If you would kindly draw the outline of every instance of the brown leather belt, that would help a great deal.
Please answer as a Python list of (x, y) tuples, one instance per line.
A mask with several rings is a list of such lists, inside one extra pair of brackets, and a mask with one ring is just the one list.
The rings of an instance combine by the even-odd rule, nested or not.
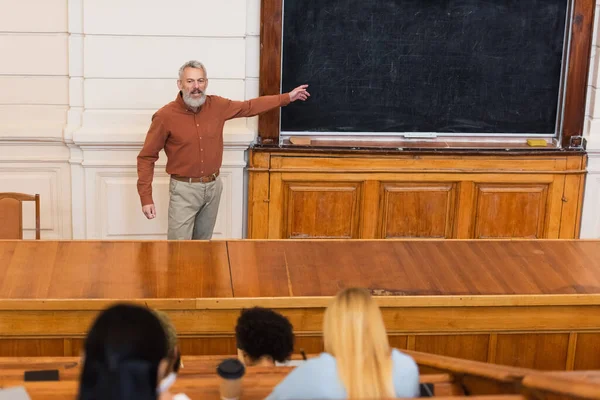
[(191, 177), (184, 177), (175, 175), (171, 175), (171, 178), (178, 181), (192, 183), (206, 183), (211, 182), (216, 180), (219, 175), (219, 172), (217, 172), (213, 174), (208, 176), (195, 178)]

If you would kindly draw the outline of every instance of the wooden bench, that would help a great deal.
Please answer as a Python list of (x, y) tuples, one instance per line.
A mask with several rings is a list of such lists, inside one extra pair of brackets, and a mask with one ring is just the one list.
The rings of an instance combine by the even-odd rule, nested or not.
[[(6, 357), (0, 359), (0, 384), (17, 386), (24, 383), (24, 372), (35, 370), (59, 370), (59, 381), (75, 381), (79, 379), (81, 366), (80, 359), (76, 357)], [(211, 378), (215, 377), (216, 367), (227, 356), (183, 356), (183, 362), (184, 366), (180, 371), (177, 384), (187, 384), (195, 379), (201, 379), (207, 377)], [(281, 366), (283, 367), (252, 367), (248, 368), (246, 377), (257, 377), (273, 387), (283, 379), (294, 367)], [(452, 382), (452, 375), (445, 373), (425, 374), (420, 376), (421, 383), (434, 384), (434, 392), (439, 395), (452, 395), (460, 392)]]
[[(27, 382), (22, 384), (29, 394), (32, 400), (75, 400), (79, 384), (75, 381), (64, 381), (62, 382)], [(213, 377), (203, 377), (205, 378), (182, 379), (177, 381), (172, 390), (173, 393), (184, 393), (194, 400), (198, 399), (215, 400), (219, 400), (219, 382), (217, 378)], [(263, 380), (253, 379), (244, 380), (242, 398), (245, 400), (263, 400), (270, 392), (272, 388), (269, 383)], [(488, 396), (436, 396), (436, 400), (526, 400), (526, 397), (519, 395), (492, 395)], [(18, 385), (8, 385), (2, 384), (0, 387), (5, 388)]]
[[(542, 372), (534, 370), (485, 363), (411, 351), (406, 351), (418, 364), (422, 372), (420, 376), (420, 382), (433, 384), (436, 398), (450, 396), (454, 399), (467, 395), (472, 399), (480, 397), (490, 400), (500, 398), (508, 400), (527, 399), (545, 399), (554, 396), (571, 399), (600, 399), (600, 371), (554, 372)], [(24, 386), (40, 400), (54, 398), (75, 396), (81, 366), (79, 357), (22, 357), (20, 358), (0, 358), (0, 387)], [(219, 378), (215, 374), (216, 366), (228, 356), (183, 356), (184, 366), (181, 370), (173, 392), (185, 392), (191, 397), (198, 396), (205, 398), (218, 397)], [(249, 367), (244, 378), (245, 398), (263, 398), (295, 367)], [(55, 369), (59, 371), (60, 382), (23, 382), (24, 371)], [(56, 385), (61, 389), (55, 391)]]

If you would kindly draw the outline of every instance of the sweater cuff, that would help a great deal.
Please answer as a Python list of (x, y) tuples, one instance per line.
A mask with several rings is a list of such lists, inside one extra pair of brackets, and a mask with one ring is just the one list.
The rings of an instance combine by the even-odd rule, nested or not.
[(150, 204), (154, 204), (153, 200), (152, 195), (144, 195), (146, 196), (141, 196), (141, 202), (142, 206), (148, 205)]
[(291, 103), (289, 93), (285, 93), (280, 95), (280, 106), (286, 106)]

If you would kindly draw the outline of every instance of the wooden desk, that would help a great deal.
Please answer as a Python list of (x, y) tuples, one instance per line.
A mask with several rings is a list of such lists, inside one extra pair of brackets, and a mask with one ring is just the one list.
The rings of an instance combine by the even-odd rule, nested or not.
[(78, 356), (85, 333), (98, 311), (119, 300), (130, 300), (165, 310), (171, 317), (180, 335), (183, 355), (235, 354), (234, 327), (241, 308), (258, 305), (275, 308), (291, 319), (297, 335), (297, 350), (303, 348), (308, 354), (322, 351), (321, 328), (323, 312), (333, 295), (342, 287), (365, 286), (377, 293), (392, 345), (399, 348), (538, 369), (599, 369), (600, 360), (596, 355), (600, 346), (600, 241), (521, 240), (517, 241), (399, 241), (249, 241), (184, 242), (12, 241), (0, 242), (0, 356)]
[(413, 146), (402, 143), (371, 142), (371, 148), (360, 142), (349, 142), (342, 144), (338, 141), (337, 146), (326, 142), (317, 143), (313, 146), (254, 146), (249, 150), (248, 223), (248, 237), (254, 239), (380, 239), (413, 238), (484, 239), (504, 238), (567, 239), (578, 238), (582, 207), (587, 158), (584, 151), (568, 151), (557, 149), (517, 149), (511, 146), (498, 147), (497, 143), (475, 149), (462, 147), (460, 143), (448, 144), (418, 142)]

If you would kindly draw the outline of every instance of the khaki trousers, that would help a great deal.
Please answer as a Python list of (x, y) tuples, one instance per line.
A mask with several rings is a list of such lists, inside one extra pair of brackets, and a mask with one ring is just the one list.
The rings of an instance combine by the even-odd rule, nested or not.
[(222, 191), (222, 182), (219, 176), (215, 181), (204, 183), (191, 183), (178, 181), (171, 178), (170, 183), (170, 197), (168, 215), (168, 240), (210, 240), (212, 236), (217, 216), (220, 199)]

